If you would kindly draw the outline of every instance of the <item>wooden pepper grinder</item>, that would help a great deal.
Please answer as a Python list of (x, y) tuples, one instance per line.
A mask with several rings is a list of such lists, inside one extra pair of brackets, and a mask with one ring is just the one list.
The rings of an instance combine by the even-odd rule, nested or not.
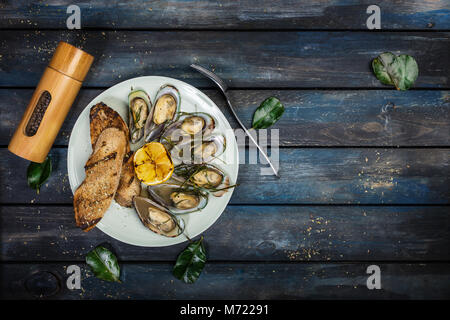
[(12, 138), (8, 147), (11, 152), (21, 157), (34, 162), (42, 163), (46, 158), (61, 127), (73, 102), (81, 87), (83, 81), (89, 70), (94, 58), (89, 54), (65, 42), (60, 42), (50, 62), (42, 76), (23, 116), (21, 121)]

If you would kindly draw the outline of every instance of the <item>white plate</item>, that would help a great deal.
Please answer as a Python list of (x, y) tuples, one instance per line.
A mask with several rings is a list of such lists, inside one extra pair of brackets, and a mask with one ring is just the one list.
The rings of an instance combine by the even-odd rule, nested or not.
[[(202, 92), (190, 85), (175, 79), (157, 76), (147, 76), (132, 79), (122, 82), (104, 91), (90, 102), (79, 116), (75, 124), (70, 137), (68, 151), (68, 173), (70, 185), (73, 193), (85, 178), (84, 166), (92, 152), (90, 141), (89, 116), (90, 107), (102, 101), (118, 112), (127, 123), (127, 100), (131, 87), (145, 90), (153, 101), (157, 91), (163, 84), (172, 84), (179, 90), (181, 97), (181, 111), (190, 112), (198, 111), (210, 113), (218, 121), (216, 131), (225, 134), (227, 139), (227, 147), (224, 154), (212, 162), (224, 170), (231, 176), (232, 184), (236, 182), (239, 164), (238, 147), (232, 130), (226, 118), (215, 104)], [(123, 208), (114, 201), (97, 226), (101, 230), (108, 235), (120, 241), (137, 246), (156, 247), (172, 245), (186, 241), (186, 237), (182, 235), (175, 238), (169, 238), (155, 234), (143, 225), (133, 208)], [(234, 190), (230, 189), (224, 196), (220, 197), (209, 196), (208, 205), (201, 211), (183, 215), (186, 225), (185, 234), (192, 238), (206, 231), (221, 215), (228, 203)], [(139, 147), (135, 145), (132, 149)]]

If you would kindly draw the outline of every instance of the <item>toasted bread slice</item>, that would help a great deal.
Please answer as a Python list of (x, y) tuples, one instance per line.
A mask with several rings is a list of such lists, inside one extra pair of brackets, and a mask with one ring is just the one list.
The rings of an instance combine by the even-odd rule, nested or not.
[(75, 219), (78, 226), (85, 231), (89, 231), (99, 222), (110, 205), (115, 195), (119, 183), (123, 160), (127, 144), (128, 139), (123, 131), (117, 128), (107, 128), (101, 132), (95, 144), (93, 153), (85, 165), (86, 178), (74, 193), (74, 203)]
[[(129, 131), (128, 127), (125, 123), (120, 115), (115, 111), (102, 102), (100, 102), (91, 108), (90, 113), (90, 127), (91, 143), (93, 150), (98, 137), (102, 131), (111, 127), (117, 128), (123, 131), (127, 138), (127, 145), (126, 150), (127, 154), (130, 153), (130, 146), (128, 141)], [(122, 170), (125, 175), (122, 175), (116, 197), (115, 199), (120, 205), (128, 207), (132, 206), (132, 198), (137, 191), (139, 195), (141, 189), (134, 177), (134, 169), (130, 171), (132, 168), (127, 167), (126, 170)], [(124, 160), (124, 166), (127, 162), (128, 158)]]
[[(91, 108), (90, 113), (90, 129), (91, 143), (93, 150), (99, 136), (105, 129), (113, 127), (118, 129), (124, 132), (128, 142), (129, 132), (128, 127), (119, 114), (111, 108), (102, 102), (100, 102)], [(129, 150), (129, 143), (127, 143), (127, 153)]]
[(121, 177), (117, 191), (115, 196), (115, 200), (122, 206), (127, 207), (133, 207), (133, 200), (134, 196), (139, 196), (141, 192), (141, 182), (136, 178), (135, 174), (133, 161), (134, 153), (135, 152), (131, 151), (124, 157), (124, 162), (122, 168)]

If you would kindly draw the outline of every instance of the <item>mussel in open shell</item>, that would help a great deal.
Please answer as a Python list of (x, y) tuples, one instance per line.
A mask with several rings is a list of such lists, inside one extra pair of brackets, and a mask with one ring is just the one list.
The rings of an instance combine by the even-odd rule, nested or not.
[(178, 90), (174, 86), (170, 85), (163, 85), (158, 91), (155, 98), (153, 106), (150, 111), (149, 117), (145, 125), (145, 131), (144, 133), (146, 142), (150, 142), (159, 138), (164, 128), (167, 124), (175, 119), (176, 115), (180, 108), (181, 98)]
[(154, 232), (160, 235), (168, 237), (176, 237), (183, 233), (184, 229), (184, 221), (182, 218), (178, 217), (173, 214), (167, 209), (155, 202), (147, 198), (143, 197), (134, 197), (133, 201), (134, 205), (139, 217), (145, 226)]
[(176, 181), (209, 191), (213, 196), (219, 197), (226, 193), (229, 188), (231, 188), (229, 176), (222, 170), (215, 166), (210, 164), (182, 164), (175, 167), (172, 177)]
[(164, 183), (159, 185), (148, 187), (148, 193), (156, 202), (165, 207), (175, 214), (183, 214), (198, 211), (204, 208), (208, 202), (208, 194), (197, 188), (187, 185), (183, 185), (175, 183)]
[(196, 112), (192, 113), (180, 113), (180, 114), (176, 121), (166, 127), (160, 138), (160, 142), (164, 144), (168, 150), (177, 144), (182, 142), (186, 138), (191, 138), (194, 136), (198, 136), (201, 138), (210, 135), (215, 128), (216, 122), (213, 117), (206, 113), (202, 112)]
[(186, 143), (181, 143), (174, 146), (170, 151), (171, 156), (175, 163), (206, 163), (211, 161), (223, 154), (226, 148), (226, 140), (225, 136), (221, 134), (213, 135), (205, 137), (200, 141), (195, 140), (191, 140)]
[(129, 107), (128, 109), (129, 113), (129, 124), (130, 138), (132, 143), (136, 143), (143, 137), (144, 133), (144, 128), (152, 106), (151, 100), (145, 91), (141, 90), (135, 90), (130, 93), (128, 97)]

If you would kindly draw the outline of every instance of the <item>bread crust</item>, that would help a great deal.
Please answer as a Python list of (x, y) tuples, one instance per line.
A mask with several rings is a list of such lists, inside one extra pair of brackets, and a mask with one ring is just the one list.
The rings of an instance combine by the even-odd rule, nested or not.
[[(128, 127), (121, 117), (116, 111), (109, 107), (105, 103), (101, 102), (92, 107), (90, 111), (90, 129), (91, 145), (93, 149), (97, 140), (99, 136), (105, 129), (113, 127), (118, 129), (124, 132), (128, 141), (129, 132)], [(130, 149), (129, 144), (127, 140), (127, 153)]]
[(140, 183), (135, 176), (134, 170), (132, 167), (132, 160), (129, 141), (128, 143), (129, 130), (128, 127), (118, 113), (102, 102), (100, 102), (92, 107), (90, 111), (90, 125), (91, 143), (93, 148), (101, 132), (107, 128), (114, 127), (120, 129), (126, 134), (127, 140), (126, 156), (124, 159), (120, 183), (115, 198), (116, 202), (125, 207), (132, 207), (132, 200), (135, 195), (139, 195), (141, 191), (141, 187)]
[(110, 205), (115, 196), (119, 184), (122, 168), (123, 160), (128, 142), (128, 138), (123, 131), (115, 127), (110, 127), (102, 131), (98, 137), (92, 153), (85, 166), (86, 178), (74, 193), (74, 206), (76, 225), (85, 231), (91, 230), (101, 219)]

